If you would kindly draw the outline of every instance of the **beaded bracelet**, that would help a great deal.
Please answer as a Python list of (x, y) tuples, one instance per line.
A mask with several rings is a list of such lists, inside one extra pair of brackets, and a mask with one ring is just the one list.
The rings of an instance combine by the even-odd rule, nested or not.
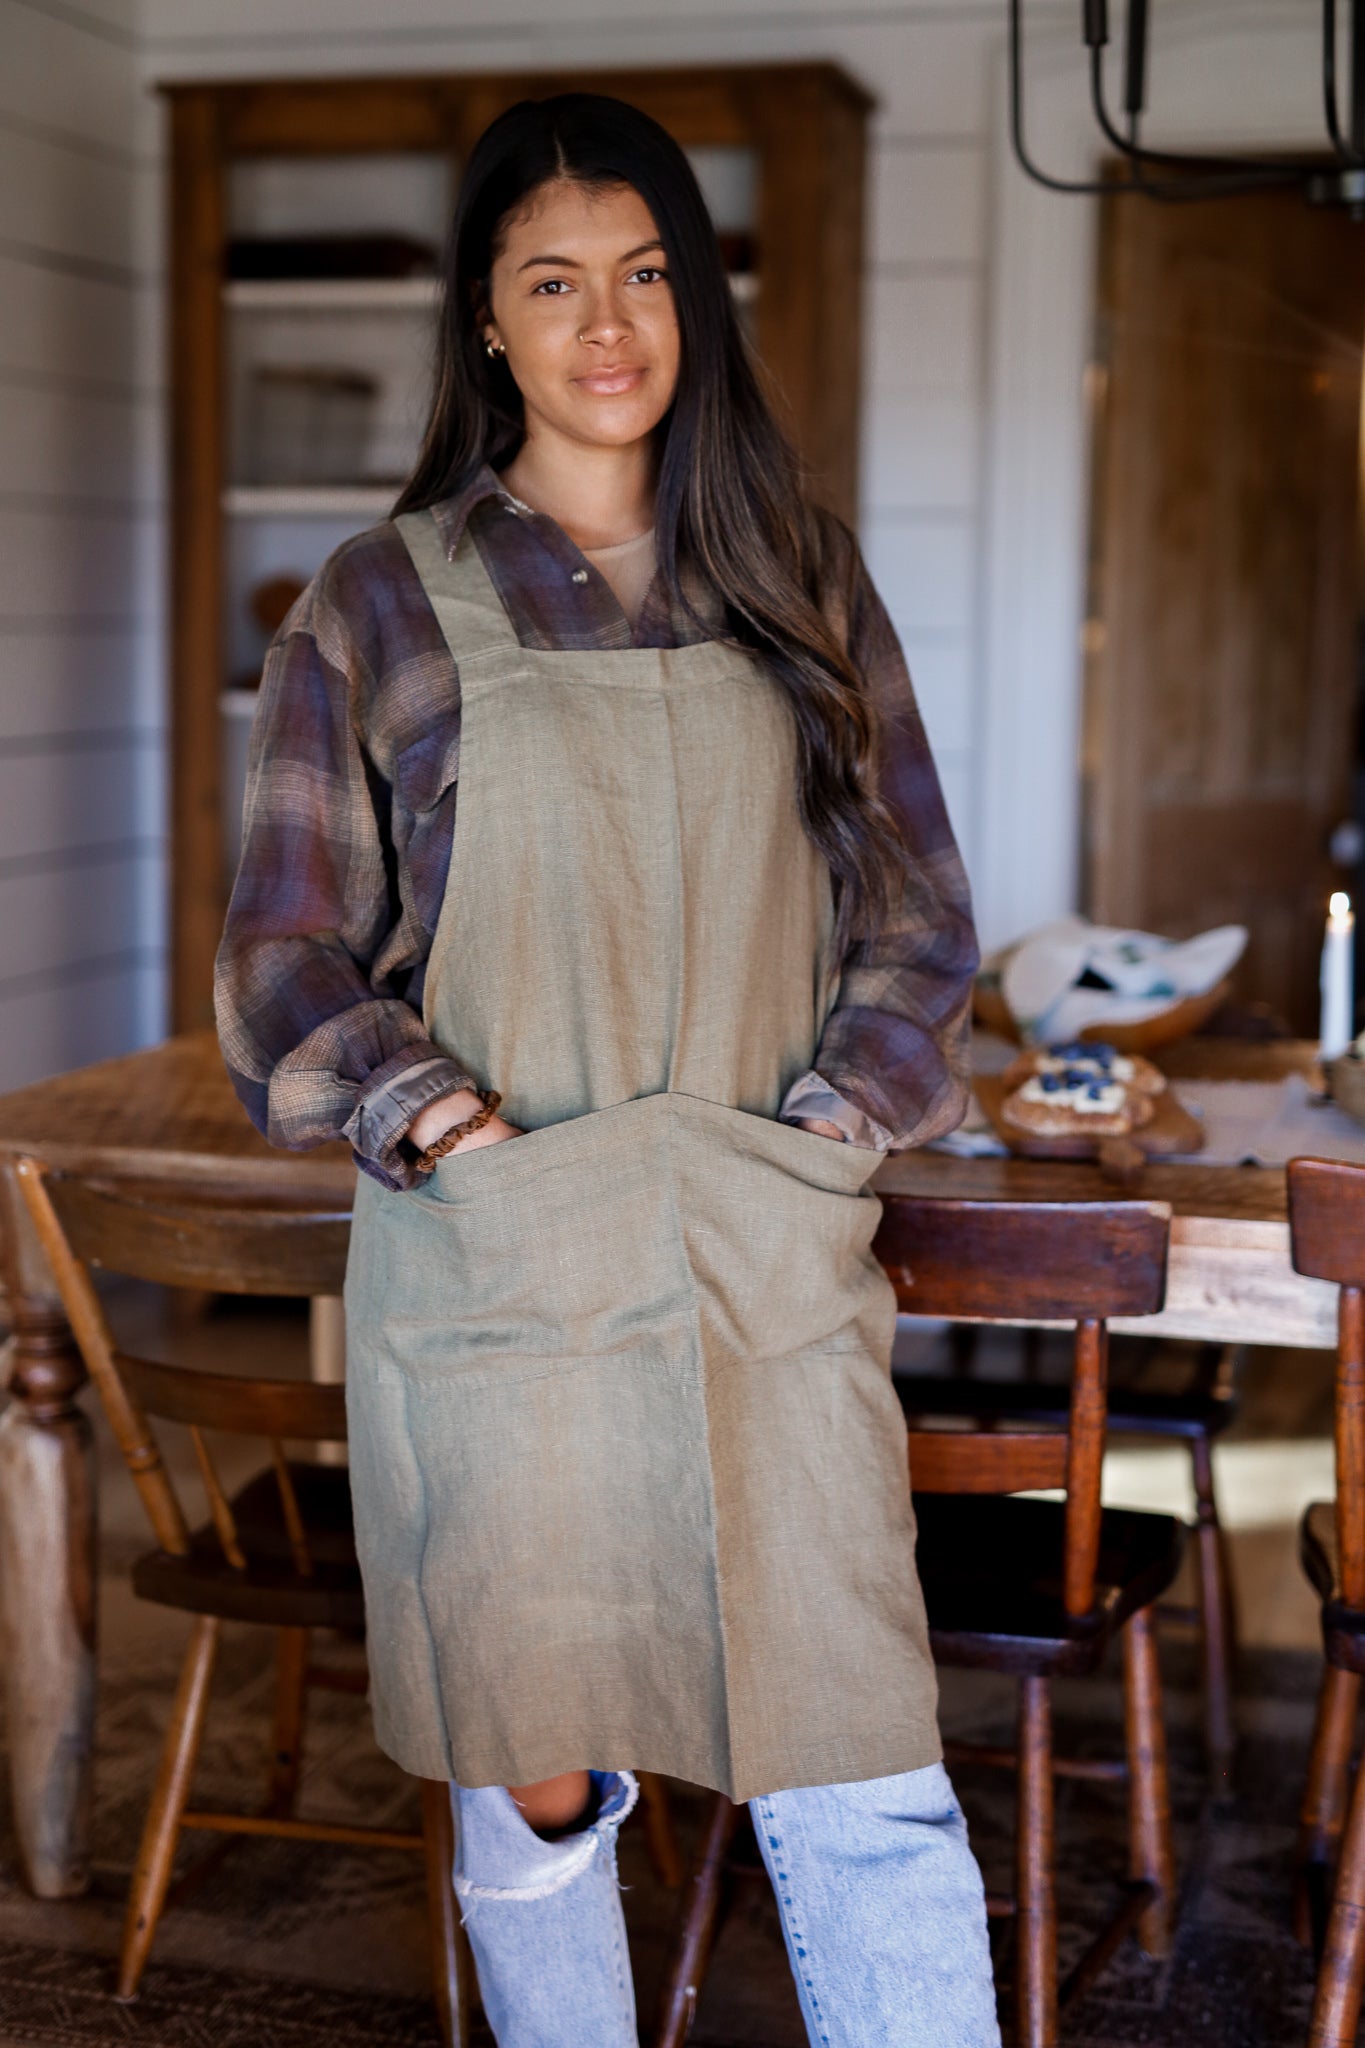
[(468, 1118), (453, 1126), (424, 1149), (414, 1161), (414, 1170), (419, 1174), (426, 1175), (433, 1171), (439, 1159), (454, 1151), (463, 1140), (489, 1123), (500, 1108), (502, 1097), (496, 1090), (476, 1090), (483, 1107)]

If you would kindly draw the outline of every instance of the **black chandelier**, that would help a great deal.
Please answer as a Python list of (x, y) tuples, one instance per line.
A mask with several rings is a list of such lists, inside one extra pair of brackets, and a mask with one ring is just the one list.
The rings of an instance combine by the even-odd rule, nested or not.
[(1276, 188), (1299, 188), (1312, 203), (1343, 207), (1356, 219), (1365, 220), (1365, 0), (1349, 0), (1351, 27), (1346, 126), (1339, 105), (1337, 48), (1338, 0), (1322, 0), (1322, 83), (1325, 123), (1324, 152), (1317, 157), (1258, 157), (1171, 152), (1145, 148), (1140, 137), (1145, 112), (1150, 28), (1149, 0), (1126, 0), (1121, 124), (1110, 110), (1105, 83), (1105, 53), (1110, 41), (1108, 0), (1081, 0), (1081, 36), (1087, 58), (1093, 114), (1105, 143), (1119, 155), (1126, 176), (1073, 181), (1048, 174), (1030, 156), (1025, 137), (1023, 0), (1010, 0), (1010, 112), (1013, 149), (1021, 168), (1036, 182), (1052, 191), (1083, 194), (1134, 193), (1165, 201), (1197, 201)]

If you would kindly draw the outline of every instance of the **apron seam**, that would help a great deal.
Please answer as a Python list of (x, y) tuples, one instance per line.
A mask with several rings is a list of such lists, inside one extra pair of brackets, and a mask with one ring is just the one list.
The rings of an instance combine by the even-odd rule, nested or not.
[(691, 1304), (694, 1346), (693, 1361), (698, 1383), (707, 1446), (706, 1486), (709, 1526), (709, 1572), (712, 1583), (721, 1668), (721, 1698), (723, 1703), (724, 1787), (732, 1798), (735, 1781), (732, 1712), (731, 1661), (726, 1610), (720, 1571), (719, 1519), (715, 1483), (714, 1460), (711, 1454), (711, 1419), (701, 1331), (701, 1298), (687, 1245), (679, 1206), (675, 1140), (676, 1110), (669, 1100), (667, 1111), (670, 1209), (680, 1251), (686, 1271), (688, 1293)]
[[(683, 881), (683, 840), (681, 802), (673, 724), (667, 696), (660, 691), (660, 706), (664, 719), (669, 748), (670, 779), (673, 796), (672, 810), (674, 871), (678, 878), (674, 908), (677, 942), (674, 950), (672, 982), (668, 1000), (668, 1037), (665, 1093), (676, 1094), (677, 1065), (682, 1026), (682, 1011), (687, 943), (686, 893)], [(670, 1143), (672, 1134), (672, 1110), (670, 1105)]]

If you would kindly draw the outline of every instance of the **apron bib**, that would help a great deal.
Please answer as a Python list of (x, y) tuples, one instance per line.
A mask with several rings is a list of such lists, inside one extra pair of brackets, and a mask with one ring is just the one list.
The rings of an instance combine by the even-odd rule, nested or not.
[(654, 1769), (745, 1799), (780, 1788), (888, 1776), (938, 1759), (934, 1679), (916, 1575), (904, 1422), (888, 1375), (895, 1297), (870, 1248), (881, 1207), (868, 1188), (878, 1156), (775, 1121), (786, 1087), (810, 1065), (835, 993), (829, 872), (800, 825), (790, 711), (757, 661), (713, 642), (674, 650), (538, 651), (521, 647), (469, 536), (449, 561), (429, 514), (398, 522), (460, 671), (461, 732), (444, 762), (410, 749), (432, 805), (459, 773), (452, 865), (425, 982), (429, 1034), (504, 1095), (503, 1113), (527, 1135), (444, 1159), (417, 1190), (393, 1193), (360, 1176), (346, 1285), (351, 1476), (367, 1610), (372, 1701), (380, 1744), (415, 1776), (521, 1784), (580, 1767)]

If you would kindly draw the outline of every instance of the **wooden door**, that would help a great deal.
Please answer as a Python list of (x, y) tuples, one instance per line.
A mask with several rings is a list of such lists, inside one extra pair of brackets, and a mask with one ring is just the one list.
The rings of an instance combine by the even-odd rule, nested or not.
[(1267, 1002), (1305, 1033), (1317, 1029), (1317, 962), (1329, 889), (1343, 884), (1327, 850), (1334, 826), (1350, 814), (1354, 744), (1362, 336), (1365, 332), (1365, 227), (1277, 192), (1184, 206), (1115, 198), (1106, 202), (1102, 234), (1095, 495), (1083, 756), (1086, 907), (1097, 920), (1184, 935), (1224, 921), (1246, 922), (1253, 936), (1237, 982), (1241, 996)]

